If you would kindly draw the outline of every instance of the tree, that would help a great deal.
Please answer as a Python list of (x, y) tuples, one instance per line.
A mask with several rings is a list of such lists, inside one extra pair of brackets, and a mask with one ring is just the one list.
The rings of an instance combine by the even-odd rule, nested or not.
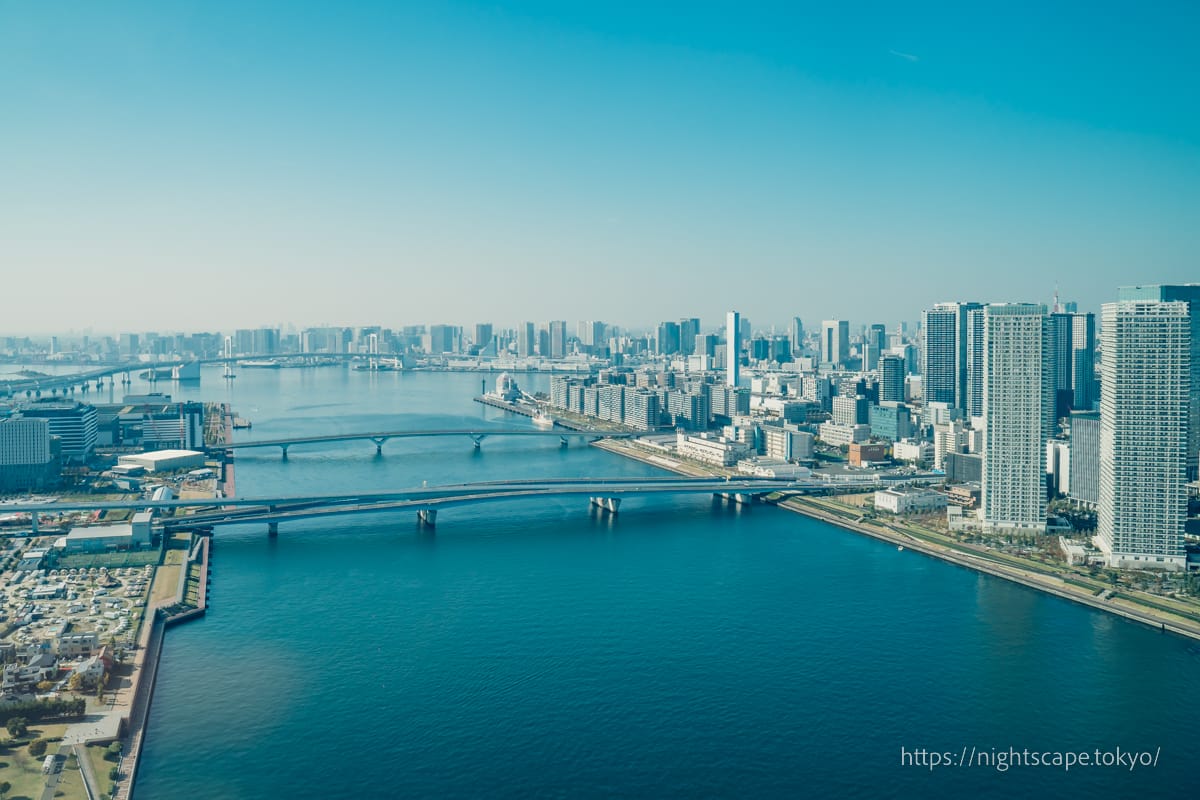
[(49, 691), (54, 688), (54, 683), (52, 681), (44, 680), (37, 683), (36, 688), (40, 691), (44, 692)]
[(116, 782), (120, 776), (120, 772), (118, 767), (114, 766), (110, 768), (108, 775), (111, 781)]
[(23, 736), (27, 733), (28, 720), (23, 717), (13, 717), (8, 720), (6, 727), (11, 737), (15, 738)]
[(29, 745), (29, 754), (34, 757), (40, 757), (44, 755), (47, 749), (47, 740), (39, 738), (32, 741)]
[(0, 783), (0, 798), (4, 798), (11, 789), (11, 783), (4, 781)]
[(116, 760), (120, 755), (122, 750), (122, 746), (120, 742), (113, 742), (106, 750), (106, 757), (110, 760)]

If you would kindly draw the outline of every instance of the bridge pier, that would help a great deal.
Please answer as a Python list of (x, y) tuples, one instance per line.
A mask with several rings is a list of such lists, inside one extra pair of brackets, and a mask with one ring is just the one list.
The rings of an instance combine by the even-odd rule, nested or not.
[(419, 509), (417, 513), (419, 524), (424, 527), (432, 528), (436, 526), (437, 510), (435, 509)]
[(602, 510), (607, 511), (612, 514), (617, 514), (621, 503), (621, 499), (616, 497), (590, 497), (591, 504), (598, 507)]
[(470, 438), (473, 440), (474, 446), (477, 450), (481, 448), (481, 444), (484, 438), (486, 438), (485, 435), (472, 435)]
[(383, 444), (388, 440), (385, 438), (373, 438), (371, 439), (376, 445), (376, 454), (381, 456)]
[(282, 456), (282, 460), (286, 461), (288, 458), (288, 445), (281, 445)]
[(569, 441), (568, 437), (564, 436), (560, 436), (560, 446), (563, 448), (567, 448), (569, 445)]
[(268, 536), (271, 538), (276, 538), (278, 535), (279, 523), (275, 521), (270, 521), (272, 522), (268, 522)]
[(729, 493), (715, 493), (713, 498), (718, 498), (733, 504), (740, 505), (751, 505), (754, 501), (754, 495), (746, 493)]

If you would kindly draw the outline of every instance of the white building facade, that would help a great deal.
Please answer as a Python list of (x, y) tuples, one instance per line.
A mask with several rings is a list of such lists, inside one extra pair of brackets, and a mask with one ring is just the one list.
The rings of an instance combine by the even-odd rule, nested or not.
[(1013, 303), (986, 306), (984, 310), (984, 378), (983, 383), (984, 445), (982, 472), (981, 520), (986, 530), (1010, 530), (1035, 533), (1044, 532), (1046, 523), (1046, 497), (1044, 467), (1045, 441), (1049, 436), (1053, 411), (1053, 377), (1046, 368), (1046, 308), (1035, 304)]
[(1121, 568), (1185, 569), (1184, 528), (1187, 512), (1186, 488), (1188, 416), (1190, 393), (1190, 322), (1186, 302), (1124, 301), (1102, 305), (1102, 348), (1100, 420), (1100, 462), (1097, 543), (1110, 566)]

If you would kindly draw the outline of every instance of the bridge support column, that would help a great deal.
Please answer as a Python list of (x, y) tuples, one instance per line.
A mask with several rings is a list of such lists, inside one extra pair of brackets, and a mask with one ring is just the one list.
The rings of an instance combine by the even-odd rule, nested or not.
[(560, 446), (563, 448), (567, 448), (569, 444), (569, 439), (565, 436), (560, 436)]
[(435, 509), (419, 509), (417, 513), (419, 522), (422, 526), (431, 528), (436, 526), (437, 510)]
[(475, 449), (481, 449), (481, 444), (485, 436), (479, 435), (477, 436), (471, 436), (474, 444)]
[(371, 440), (376, 444), (376, 454), (381, 456), (383, 445), (387, 439), (376, 438)]
[(714, 493), (714, 498), (729, 502), (730, 503), (740, 505), (751, 505), (754, 501), (754, 495), (745, 493), (737, 493), (723, 492), (721, 493)]
[(592, 497), (590, 500), (591, 504), (596, 506), (603, 510), (613, 514), (618, 512), (621, 502), (621, 498), (611, 497)]
[(285, 445), (281, 446), (282, 456), (282, 460), (286, 461), (288, 458), (288, 446)]
[(269, 537), (274, 538), (278, 536), (279, 523), (275, 521), (268, 522), (268, 533)]

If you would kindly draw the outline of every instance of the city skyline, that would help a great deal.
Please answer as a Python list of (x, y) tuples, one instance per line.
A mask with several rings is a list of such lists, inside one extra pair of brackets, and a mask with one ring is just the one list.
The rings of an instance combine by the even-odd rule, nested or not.
[(499, 296), (523, 319), (593, 319), (613, 287), (624, 287), (621, 325), (651, 324), (668, 303), (715, 324), (731, 306), (783, 326), (791, 316), (891, 321), (954, 295), (1046, 303), (1055, 285), (1075, 287), (1079, 306), (1096, 312), (1115, 286), (1193, 278), (1200, 206), (1200, 117), (1193, 102), (1200, 57), (1190, 45), (1191, 19), (1060, 9), (991, 16), (985, 22), (957, 6), (853, 11), (707, 6), (680, 16), (661, 7), (547, 8), (536, 3), (500, 7), (455, 3), (400, 10), (307, 3), (285, 8), (132, 4), (119, 12), (89, 4), (0, 6), (0, 86), (8, 107), (0, 147), (12, 154), (0, 190), (0, 258), (18, 286), (53, 280), (52, 302), (6, 308), (5, 330), (43, 332), (64, 327), (122, 329), (135, 313), (143, 330), (261, 325), (264, 298), (286, 297), (286, 319), (416, 319), (464, 324), (491, 317)]

